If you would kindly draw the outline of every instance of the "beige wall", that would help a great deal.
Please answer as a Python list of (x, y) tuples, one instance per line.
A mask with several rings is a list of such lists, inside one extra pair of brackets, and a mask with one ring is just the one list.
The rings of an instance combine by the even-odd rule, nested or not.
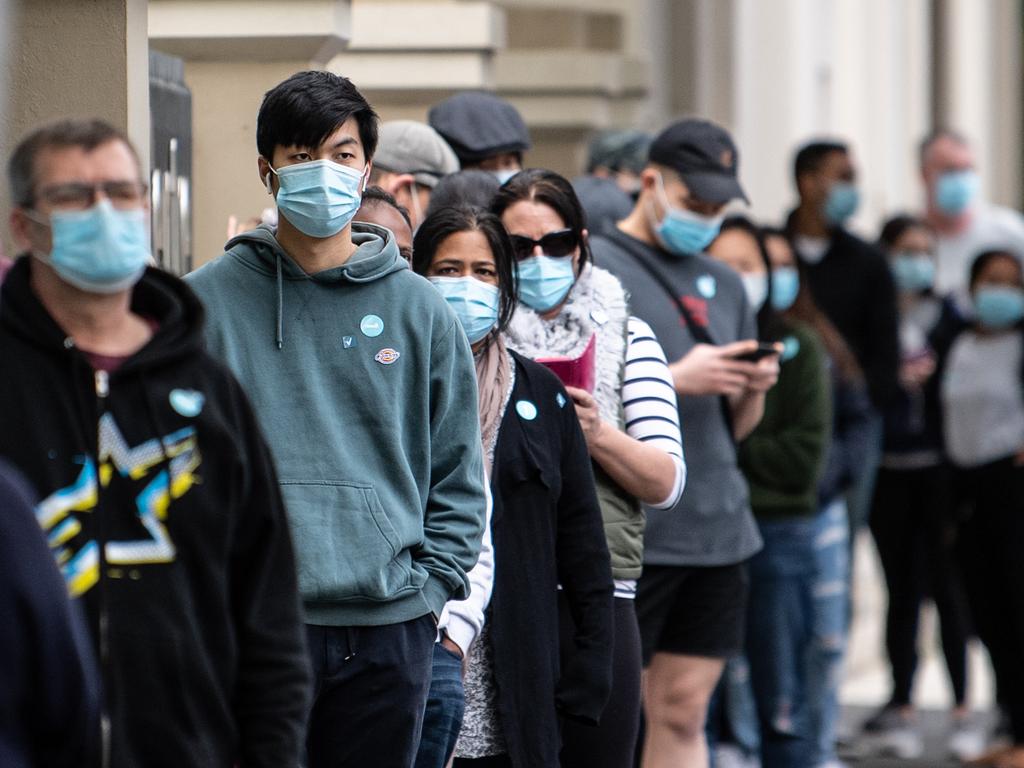
[[(14, 0), (8, 10), (14, 15), (5, 21), (9, 43), (7, 65), (0, 70), (7, 95), (7, 107), (0, 111), (0, 156), (6, 161), (19, 139), (42, 122), (69, 116), (93, 116), (103, 118), (128, 132), (139, 152), (147, 179), (150, 146), (149, 121), (147, 14), (146, 0), (45, 0)], [(9, 210), (6, 178), (0, 192), (0, 212)], [(2, 229), (7, 251), (11, 247), (6, 221)]]

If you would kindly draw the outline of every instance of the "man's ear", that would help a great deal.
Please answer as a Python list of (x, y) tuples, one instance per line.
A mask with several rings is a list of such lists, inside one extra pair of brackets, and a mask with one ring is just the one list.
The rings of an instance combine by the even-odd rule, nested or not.
[[(9, 228), (19, 252), (31, 251), (41, 240), (44, 234), (40, 231), (46, 228), (42, 225), (30, 218), (22, 208), (16, 207), (11, 210), (9, 218)], [(48, 251), (50, 246), (48, 245), (45, 250)]]
[(270, 162), (260, 155), (257, 160), (259, 176), (269, 195), (274, 195), (272, 175), (274, 175), (271, 169)]
[(400, 174), (390, 174), (387, 185), (385, 188), (391, 195), (396, 196), (405, 188), (411, 194), (412, 185), (415, 183), (415, 177), (411, 174), (406, 173)]

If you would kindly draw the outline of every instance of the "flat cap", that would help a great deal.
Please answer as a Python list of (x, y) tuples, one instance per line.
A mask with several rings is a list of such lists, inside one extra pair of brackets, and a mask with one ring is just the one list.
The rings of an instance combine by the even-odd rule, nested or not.
[(508, 152), (522, 152), (532, 147), (526, 125), (516, 108), (508, 102), (490, 93), (473, 91), (459, 93), (430, 108), (428, 123), (448, 142), (463, 164), (478, 162), (488, 157)]

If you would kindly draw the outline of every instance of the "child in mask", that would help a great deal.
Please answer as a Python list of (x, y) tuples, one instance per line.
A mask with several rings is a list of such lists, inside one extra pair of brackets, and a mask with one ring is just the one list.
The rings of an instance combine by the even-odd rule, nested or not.
[(1024, 765), (1024, 662), (1020, 651), (1024, 644), (1024, 437), (1024, 338), (1024, 272), (1017, 254), (994, 249), (980, 254), (971, 265), (969, 285), (975, 317), (954, 338), (941, 360), (939, 375), (946, 452), (960, 474), (965, 516), (960, 532), (964, 580), (976, 629), (991, 656), (1001, 702), (1009, 717), (1013, 744), (986, 754), (976, 764), (1012, 768)]

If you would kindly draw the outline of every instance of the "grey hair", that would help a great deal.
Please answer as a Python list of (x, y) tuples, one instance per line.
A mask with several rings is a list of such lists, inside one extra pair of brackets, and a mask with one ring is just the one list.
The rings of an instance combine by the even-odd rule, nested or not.
[(15, 149), (8, 162), (8, 180), (12, 204), (22, 207), (32, 207), (35, 201), (35, 161), (39, 153), (45, 149), (77, 147), (90, 151), (111, 141), (121, 141), (128, 147), (138, 164), (137, 152), (124, 132), (107, 122), (95, 119), (66, 119), (46, 124), (38, 128), (24, 138)]

